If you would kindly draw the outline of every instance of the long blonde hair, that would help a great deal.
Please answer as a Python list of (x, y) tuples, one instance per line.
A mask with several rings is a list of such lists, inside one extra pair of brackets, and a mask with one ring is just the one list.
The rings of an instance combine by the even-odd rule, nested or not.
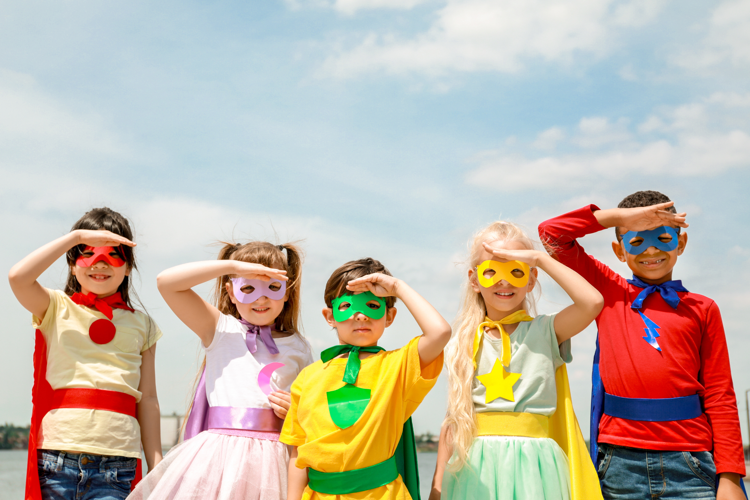
[[(236, 260), (260, 264), (268, 267), (287, 271), (287, 290), (288, 298), (274, 325), (276, 330), (303, 336), (300, 330), (301, 323), (300, 296), (301, 275), (303, 256), (301, 249), (293, 243), (287, 243), (279, 245), (261, 241), (252, 241), (244, 244), (223, 242), (223, 246), (218, 255), (218, 260)], [(240, 319), (239, 313), (235, 305), (231, 301), (225, 286), (231, 278), (227, 274), (217, 278), (213, 294), (213, 303), (221, 313)], [(187, 411), (181, 426), (180, 437), (184, 436), (185, 427), (191, 410), (197, 388), (201, 375), (205, 368), (206, 361), (205, 354), (193, 384)]]
[[(475, 234), (468, 244), (469, 260), (466, 274), (467, 278), (463, 285), (462, 301), (460, 309), (453, 326), (453, 335), (445, 350), (445, 362), (448, 373), (448, 407), (444, 424), (447, 426), (447, 438), (452, 444), (455, 459), (448, 470), (456, 471), (465, 465), (469, 449), (477, 433), (477, 419), (472, 397), (472, 382), (474, 377), (473, 352), (473, 344), (476, 330), (487, 314), (485, 303), (481, 294), (474, 291), (471, 286), (470, 279), (476, 280), (475, 274), (469, 279), (468, 270), (475, 269), (480, 262), (483, 249), (483, 241), (488, 243), (499, 240), (516, 240), (529, 249), (534, 249), (534, 243), (518, 225), (509, 222), (496, 221)], [(536, 302), (534, 294), (528, 293), (525, 299), (525, 309), (533, 316)], [(538, 293), (538, 284), (534, 287), (533, 292)]]

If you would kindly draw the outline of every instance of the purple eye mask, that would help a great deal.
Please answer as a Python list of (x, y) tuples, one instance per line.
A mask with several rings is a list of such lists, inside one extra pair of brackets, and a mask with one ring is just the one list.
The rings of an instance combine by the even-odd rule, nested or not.
[[(278, 300), (283, 299), (286, 291), (286, 282), (281, 280), (272, 279), (268, 281), (264, 281), (259, 279), (231, 278), (233, 285), (233, 292), (238, 301), (244, 304), (252, 303), (264, 296), (272, 300)], [(251, 286), (255, 289), (250, 293), (246, 293), (241, 290), (247, 286)]]

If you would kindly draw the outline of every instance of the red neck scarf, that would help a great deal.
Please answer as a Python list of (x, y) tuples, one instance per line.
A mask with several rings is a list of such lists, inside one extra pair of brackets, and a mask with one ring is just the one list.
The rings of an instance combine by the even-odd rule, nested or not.
[(78, 292), (71, 295), (71, 300), (77, 304), (98, 310), (109, 319), (112, 320), (113, 316), (113, 308), (124, 309), (133, 312), (135, 310), (128, 306), (126, 302), (122, 298), (120, 292), (117, 292), (109, 296), (100, 298), (93, 292), (86, 294)]

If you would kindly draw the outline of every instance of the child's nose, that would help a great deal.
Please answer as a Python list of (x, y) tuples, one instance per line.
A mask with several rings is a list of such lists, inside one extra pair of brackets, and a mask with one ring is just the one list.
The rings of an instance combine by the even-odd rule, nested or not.
[(364, 313), (358, 311), (358, 312), (355, 313), (354, 318), (355, 320), (360, 321), (365, 321), (369, 319), (368, 316), (364, 315)]

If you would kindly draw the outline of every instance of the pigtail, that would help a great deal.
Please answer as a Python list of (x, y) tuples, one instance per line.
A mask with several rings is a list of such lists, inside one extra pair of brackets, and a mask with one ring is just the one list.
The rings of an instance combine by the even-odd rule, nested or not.
[(284, 308), (277, 319), (277, 326), (281, 331), (296, 332), (300, 332), (301, 328), (300, 307), (300, 298), (301, 278), (303, 257), (301, 249), (293, 243), (287, 243), (277, 246), (280, 250), (286, 250), (286, 267), (288, 280), (286, 285), (288, 298)]

